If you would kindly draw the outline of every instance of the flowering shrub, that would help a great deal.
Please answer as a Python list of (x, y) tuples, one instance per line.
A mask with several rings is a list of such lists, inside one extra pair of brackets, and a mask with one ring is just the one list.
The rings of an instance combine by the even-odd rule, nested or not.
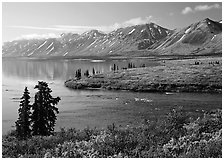
[(86, 141), (81, 141), (79, 142), (64, 142), (63, 144), (59, 144), (56, 148), (51, 150), (52, 151), (45, 152), (47, 153), (43, 156), (46, 158), (65, 158), (65, 157), (70, 158), (94, 158), (98, 156), (98, 152), (93, 149), (92, 146), (92, 142)]
[(215, 158), (216, 157), (220, 157), (222, 153), (221, 147), (222, 143), (221, 134), (222, 131), (221, 130), (218, 132), (216, 132), (212, 134), (207, 134), (205, 138), (200, 139), (194, 134), (186, 136), (180, 137), (178, 140), (172, 139), (166, 144), (163, 146), (164, 154), (165, 152), (165, 157), (199, 157), (203, 158), (207, 157), (211, 157)]
[(222, 115), (221, 110), (218, 110), (206, 113), (200, 118), (194, 120), (187, 115), (186, 115), (180, 110), (174, 110), (162, 121), (157, 121), (155, 122), (147, 121), (136, 127), (132, 127), (118, 128), (114, 125), (108, 126), (108, 128), (103, 130), (91, 129), (87, 128), (83, 130), (78, 130), (72, 129), (66, 130), (62, 129), (58, 132), (51, 136), (35, 136), (26, 140), (18, 140), (13, 132), (4, 136), (2, 140), (2, 157), (21, 157), (26, 158), (30, 157), (47, 158), (128, 158), (139, 157), (144, 158), (157, 157), (155, 158), (164, 157), (170, 157), (174, 158), (187, 157), (202, 157), (200, 158), (211, 157), (213, 158), (222, 156)]
[(222, 123), (221, 116), (221, 110), (218, 110), (214, 113), (210, 112), (212, 113), (205, 114), (203, 118), (201, 119), (199, 118), (195, 121), (184, 126), (186, 129), (188, 133), (187, 135), (180, 137), (177, 140), (173, 138), (166, 144), (163, 146), (164, 154), (165, 152), (165, 157), (199, 157), (203, 158), (208, 157), (221, 157), (222, 153), (222, 130), (221, 121)]

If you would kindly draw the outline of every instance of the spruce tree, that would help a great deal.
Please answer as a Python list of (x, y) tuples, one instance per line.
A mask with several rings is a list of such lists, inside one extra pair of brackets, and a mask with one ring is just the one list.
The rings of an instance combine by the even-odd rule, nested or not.
[(95, 69), (93, 67), (92, 74), (95, 75)]
[(89, 75), (89, 71), (87, 69), (84, 74), (84, 76), (88, 77)]
[(116, 64), (115, 63), (113, 69), (115, 72), (116, 68)]
[(31, 135), (30, 123), (31, 125), (30, 118), (31, 114), (30, 109), (31, 109), (29, 92), (27, 88), (28, 87), (25, 87), (24, 92), (22, 98), (21, 96), (20, 106), (18, 110), (19, 116), (18, 120), (14, 123), (16, 123), (16, 133), (17, 137), (21, 139), (25, 139)]
[(54, 131), (54, 128), (56, 120), (57, 119), (55, 113), (59, 113), (58, 109), (56, 106), (60, 100), (60, 97), (53, 98), (51, 95), (52, 90), (49, 88), (47, 83), (42, 81), (38, 81), (38, 85), (35, 86), (35, 89), (38, 89), (38, 91), (35, 95), (35, 99), (34, 103), (32, 107), (33, 113), (31, 118), (32, 120), (32, 134), (35, 135), (40, 135), (45, 136), (52, 135)]

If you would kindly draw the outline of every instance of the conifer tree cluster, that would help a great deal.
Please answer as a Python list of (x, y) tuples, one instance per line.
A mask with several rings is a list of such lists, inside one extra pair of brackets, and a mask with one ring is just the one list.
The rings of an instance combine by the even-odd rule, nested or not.
[(117, 70), (118, 72), (119, 69), (117, 65), (115, 64), (113, 64), (113, 66), (111, 68), (112, 71), (116, 71)]
[(77, 79), (81, 79), (81, 69), (77, 69), (79, 70), (76, 70), (75, 76)]
[(84, 76), (89, 77), (89, 70), (87, 70), (84, 72)]
[(56, 120), (56, 113), (58, 114), (59, 112), (57, 107), (56, 106), (60, 100), (60, 97), (53, 98), (51, 95), (52, 90), (49, 88), (47, 83), (42, 81), (39, 81), (37, 86), (36, 84), (35, 89), (39, 89), (35, 95), (34, 101), (33, 105), (30, 105), (30, 98), (29, 93), (27, 87), (25, 87), (24, 93), (22, 97), (21, 98), (20, 107), (18, 111), (19, 113), (19, 117), (17, 121), (15, 122), (16, 124), (16, 129), (17, 137), (21, 139), (25, 139), (33, 135), (40, 135), (45, 136), (52, 135), (53, 133)]
[(128, 68), (136, 68), (135, 64), (131, 62), (129, 63), (128, 64)]

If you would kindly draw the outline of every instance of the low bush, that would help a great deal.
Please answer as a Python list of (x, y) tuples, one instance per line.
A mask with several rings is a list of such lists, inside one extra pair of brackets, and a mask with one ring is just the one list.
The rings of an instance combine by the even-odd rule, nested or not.
[(102, 158), (135, 158), (139, 157), (144, 158), (156, 157), (157, 158), (161, 157), (170, 158), (193, 158), (198, 157), (203, 158), (207, 157), (216, 158), (222, 156), (222, 114), (221, 110), (210, 111), (206, 113), (199, 118), (194, 118), (190, 115), (185, 113), (181, 108), (172, 110), (163, 120), (152, 121), (144, 120), (142, 124), (136, 127), (126, 126), (128, 127), (118, 128), (113, 124), (102, 130), (86, 128), (82, 130), (70, 129), (66, 130), (62, 129), (50, 136), (35, 136), (25, 140), (21, 140), (17, 139), (14, 132), (10, 132), (9, 134), (3, 136), (2, 143), (2, 156), (11, 158), (16, 157), (45, 157), (45, 158), (49, 157), (84, 158), (95, 158), (93, 157)]

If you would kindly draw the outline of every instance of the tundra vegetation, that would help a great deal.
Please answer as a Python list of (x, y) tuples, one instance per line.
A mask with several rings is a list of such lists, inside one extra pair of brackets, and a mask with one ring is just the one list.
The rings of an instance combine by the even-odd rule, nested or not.
[(15, 130), (3, 136), (2, 147), (2, 157), (14, 157), (27, 158), (36, 157), (41, 158), (46, 157), (53, 158), (103, 158), (107, 157), (120, 158), (127, 158), (136, 157), (147, 158), (151, 157), (182, 158), (186, 157), (190, 158), (195, 157), (205, 158), (206, 157), (213, 158), (222, 157), (222, 114), (221, 110), (217, 110), (206, 112), (197, 118), (185, 113), (182, 107), (172, 109), (166, 118), (154, 121), (144, 120), (141, 125), (134, 127), (129, 126), (123, 127), (117, 127), (113, 124), (109, 126), (105, 129), (87, 128), (80, 130), (73, 128), (66, 130), (62, 128), (57, 132), (53, 132), (50, 136), (34, 135), (24, 139), (17, 138)]
[(220, 57), (206, 57), (200, 58), (188, 59), (164, 60), (158, 61), (158, 65), (149, 67), (144, 67), (144, 65), (139, 68), (132, 68), (136, 66), (131, 63), (128, 64), (128, 68), (118, 70), (115, 63), (112, 68), (112, 72), (108, 72), (103, 74), (96, 74), (91, 76), (87, 78), (77, 79), (76, 78), (70, 79), (65, 82), (65, 86), (70, 88), (77, 89), (82, 89), (97, 88), (119, 90), (141, 91), (148, 92), (212, 92), (221, 93), (222, 85), (222, 62)]

